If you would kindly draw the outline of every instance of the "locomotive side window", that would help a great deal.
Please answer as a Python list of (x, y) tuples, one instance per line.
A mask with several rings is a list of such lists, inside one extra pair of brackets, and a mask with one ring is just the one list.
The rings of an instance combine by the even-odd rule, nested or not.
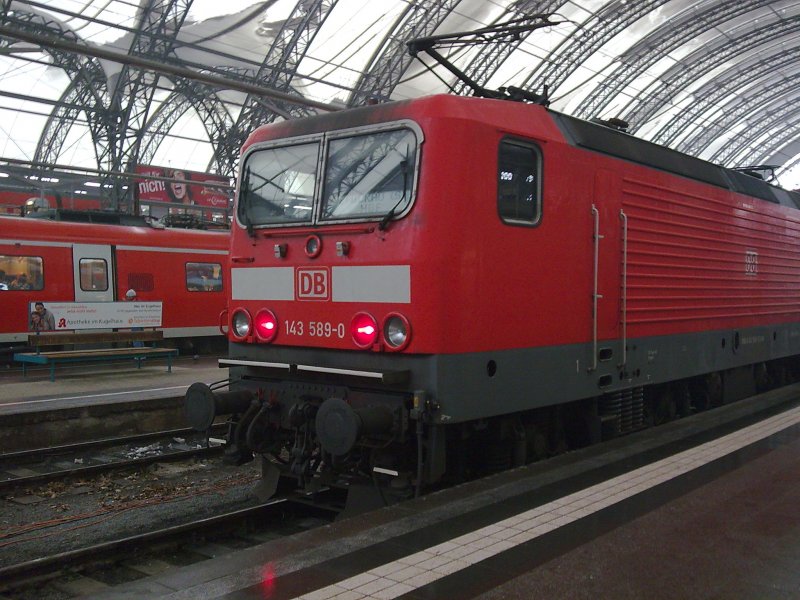
[(538, 223), (541, 213), (541, 153), (536, 147), (515, 141), (505, 140), (500, 143), (498, 167), (498, 213), (503, 222), (511, 224), (532, 225)]
[(302, 223), (311, 223), (319, 149), (320, 143), (312, 143), (259, 150), (255, 151), (248, 156), (242, 170), (242, 178), (238, 208), (238, 218), (245, 226), (251, 226)]
[(414, 132), (407, 128), (334, 139), (330, 141), (324, 177), (324, 184), (320, 220), (339, 220), (383, 217), (391, 212), (393, 216), (402, 214), (411, 201), (416, 162), (417, 141)]
[(79, 260), (80, 286), (82, 291), (104, 291), (108, 290), (108, 268), (106, 260), (99, 258), (84, 258)]
[(222, 265), (217, 263), (200, 263), (192, 262), (186, 264), (186, 283), (188, 291), (222, 291)]
[(0, 291), (43, 290), (43, 261), (41, 257), (21, 256), (0, 255)]

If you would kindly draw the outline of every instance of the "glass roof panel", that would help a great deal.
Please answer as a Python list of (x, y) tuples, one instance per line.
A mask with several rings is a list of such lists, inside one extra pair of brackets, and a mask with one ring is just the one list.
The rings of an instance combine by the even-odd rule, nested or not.
[(297, 89), (312, 99), (326, 102), (337, 101), (344, 102), (360, 79), (371, 58), (384, 41), (384, 36), (394, 25), (408, 7), (408, 3), (403, 0), (385, 0), (378, 2), (371, 0), (339, 0), (319, 31), (298, 69), (300, 77), (296, 84)]
[(82, 39), (101, 45), (114, 42), (124, 35), (126, 28), (136, 28), (136, 16), (139, 9), (135, 2), (115, 0), (49, 0), (43, 4), (23, 2), (13, 4), (33, 11), (49, 15), (63, 23), (69, 29)]
[(57, 101), (69, 84), (69, 78), (62, 70), (48, 65), (49, 57), (39, 52), (25, 52), (27, 60), (20, 60), (6, 56), (0, 56), (0, 79), (3, 83), (0, 93), (0, 110), (2, 114), (0, 121), (0, 156), (33, 160), (41, 132), (46, 123), (53, 106), (53, 102)]
[[(709, 21), (705, 31), (680, 40), (645, 65), (615, 96), (604, 101), (600, 117), (622, 116), (657, 90), (665, 102), (638, 135), (653, 136), (677, 115), (704, 99), (705, 87), (769, 57), (797, 46), (798, 30), (730, 53), (722, 62), (697, 71), (688, 86), (665, 87), (661, 84), (677, 69), (691, 70), (702, 52), (761, 28), (782, 24), (800, 15), (800, 0), (776, 0), (724, 22)], [(389, 47), (405, 53), (405, 39), (387, 42), (387, 35), (398, 30), (398, 20), (410, 10), (430, 10), (435, 3), (421, 0), (338, 0), (308, 47), (291, 82), (293, 91), (315, 101), (345, 102), (379, 50)], [(188, 7), (169, 62), (183, 61), (192, 69), (207, 69), (222, 76), (253, 77), (283, 29), (301, 0), (197, 0), (175, 3), (175, 7)], [(62, 69), (50, 66), (51, 57), (29, 44), (13, 43), (0, 58), (0, 112), (0, 157), (32, 159), (48, 116), (70, 83)], [(652, 34), (681, 34), (677, 24), (695, 16), (703, 23), (703, 12), (722, 3), (715, 0), (669, 0), (602, 44), (552, 92), (554, 108), (572, 113), (623, 64), (659, 47), (647, 41)], [(490, 88), (521, 84), (558, 60), (564, 49), (587, 33), (599, 14), (611, 20), (636, 4), (635, 0), (565, 0), (555, 12), (565, 23), (533, 32), (489, 77), (485, 85)], [(9, 0), (2, 10), (41, 14), (95, 46), (128, 52), (136, 33), (144, 0)], [(187, 161), (173, 166), (204, 171), (213, 153), (203, 121), (220, 109), (230, 116), (213, 122), (235, 122), (245, 96), (242, 92), (224, 91), (192, 99), (208, 112), (191, 110), (176, 120), (151, 162)], [(515, 11), (540, 4), (521, 0), (461, 0), (434, 33), (439, 34), (471, 30), (522, 14)], [(785, 66), (757, 75), (711, 105), (673, 140), (674, 144), (727, 114), (724, 109), (775, 81), (796, 76), (797, 69)], [(393, 99), (410, 98), (444, 91), (455, 82), (452, 75), (437, 65), (433, 75), (417, 60), (395, 78), (400, 83), (390, 91)], [(59, 160), (97, 167), (83, 113), (68, 132)], [(174, 86), (169, 75), (148, 79), (159, 82), (146, 116), (156, 116)], [(473, 47), (442, 52), (464, 70), (487, 48)], [(117, 62), (101, 61), (110, 82), (123, 70)], [(725, 135), (702, 153), (708, 157), (724, 143)], [(526, 85), (537, 92), (541, 82), (534, 77)], [(741, 121), (731, 125), (727, 136), (745, 126)], [(637, 56), (628, 56), (632, 47), (637, 47)], [(271, 55), (270, 65), (279, 58)]]
[(160, 145), (152, 161), (153, 165), (191, 170), (202, 172), (206, 171), (213, 157), (213, 151), (202, 122), (194, 110), (188, 110), (173, 126), (170, 133)]

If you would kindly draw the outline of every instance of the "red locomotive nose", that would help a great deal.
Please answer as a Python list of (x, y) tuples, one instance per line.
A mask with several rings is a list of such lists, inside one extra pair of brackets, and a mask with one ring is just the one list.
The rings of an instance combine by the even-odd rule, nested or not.
[(367, 348), (371, 346), (376, 342), (378, 335), (378, 329), (377, 322), (374, 317), (367, 313), (358, 313), (353, 318), (351, 325), (351, 333), (354, 343), (361, 348)]

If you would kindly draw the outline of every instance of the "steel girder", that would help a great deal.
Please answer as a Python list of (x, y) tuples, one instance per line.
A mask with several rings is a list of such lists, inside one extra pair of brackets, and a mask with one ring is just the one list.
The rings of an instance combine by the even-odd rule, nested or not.
[[(138, 162), (138, 153), (142, 130), (145, 125), (159, 77), (143, 69), (123, 65), (115, 80), (110, 101), (111, 116), (117, 121), (112, 126), (110, 154), (105, 161), (110, 172), (131, 171)], [(173, 52), (179, 30), (186, 17), (193, 0), (150, 0), (140, 9), (138, 26), (128, 50), (130, 55), (167, 60)], [(116, 209), (127, 195), (123, 193), (118, 180), (113, 179), (115, 193), (112, 201)]]
[[(764, 146), (753, 147), (745, 154), (741, 155), (737, 163), (741, 165), (745, 165), (761, 164), (767, 161), (788, 146), (795, 146), (800, 138), (800, 115), (796, 110), (792, 112), (790, 117), (783, 116), (784, 122), (776, 124), (772, 131), (768, 132), (769, 138)], [(792, 100), (796, 103), (798, 99)]]
[[(234, 121), (225, 105), (217, 95), (217, 90), (198, 82), (177, 78), (172, 92), (153, 114), (143, 131), (138, 158), (141, 164), (151, 164), (160, 144), (177, 121), (190, 109), (194, 109), (201, 120), (211, 143), (225, 133), (234, 129)], [(232, 176), (234, 172), (229, 170), (227, 163), (217, 161), (214, 165), (216, 173)]]
[[(691, 6), (666, 25), (645, 36), (618, 58), (620, 64), (581, 102), (574, 114), (582, 118), (599, 117), (604, 109), (626, 88), (634, 82), (640, 75), (670, 52), (685, 44), (687, 40), (693, 39), (722, 22), (728, 21), (761, 7), (770, 5), (774, 0), (740, 0), (736, 2), (726, 2), (712, 3), (708, 6), (697, 4)], [(694, 10), (695, 6), (702, 10)]]
[[(54, 164), (72, 125), (79, 117), (82, 111), (80, 107), (86, 107), (87, 121), (98, 161), (108, 140), (108, 133), (105, 124), (106, 105), (109, 97), (106, 74), (98, 60), (52, 49), (43, 49), (53, 60), (53, 65), (65, 71), (71, 82), (52, 112), (41, 134), (34, 157), (34, 161)], [(77, 36), (57, 20), (32, 12), (14, 9), (13, 14), (9, 14), (11, 1), (3, 4), (2, 23), (26, 31), (51, 35), (79, 41)], [(17, 40), (1, 39), (0, 46), (11, 47)], [(98, 110), (102, 114), (93, 119), (87, 115)]]
[[(108, 145), (111, 138), (108, 125), (106, 104), (97, 97), (97, 89), (73, 79), (59, 100), (59, 105), (52, 111), (40, 136), (33, 161), (44, 163), (57, 163), (71, 128), (79, 119), (81, 113), (86, 114), (86, 122), (89, 129), (98, 166), (102, 164), (102, 158), (108, 154)], [(102, 79), (97, 81), (103, 91), (108, 80), (103, 72)], [(89, 112), (101, 113), (97, 118), (89, 118)]]
[[(522, 43), (528, 36), (515, 41), (503, 44), (496, 44), (487, 46), (463, 69), (464, 73), (483, 87), (497, 70), (505, 61)], [(540, 14), (554, 12), (568, 0), (516, 0), (495, 23), (501, 22), (514, 16), (525, 16), (529, 14)], [(456, 93), (463, 95), (470, 89), (464, 82), (457, 82), (454, 88)]]
[(548, 55), (534, 71), (529, 74), (522, 86), (533, 90), (540, 89), (542, 85), (547, 85), (552, 92), (557, 89), (582, 63), (623, 30), (652, 11), (671, 0), (640, 0), (636, 2), (626, 2), (622, 0), (614, 0), (603, 5), (602, 9), (581, 25), (580, 31), (566, 37), (563, 42)]
[[(763, 164), (771, 159), (786, 148), (791, 147), (796, 147), (798, 140), (800, 140), (800, 115), (795, 111), (788, 122), (779, 123), (769, 135), (767, 143), (762, 146), (756, 147), (752, 147), (748, 153), (742, 155), (737, 164), (746, 165)], [(797, 97), (793, 101), (797, 103)]]
[[(280, 30), (254, 77), (259, 83), (281, 91), (291, 91), (291, 82), (296, 75), (299, 64), (306, 54), (316, 35), (339, 0), (300, 0)], [(251, 131), (260, 124), (270, 122), (275, 119), (276, 114), (252, 95), (246, 98), (241, 111), (235, 123), (219, 133), (216, 140), (214, 161), (220, 165), (220, 173), (231, 174), (235, 171), (241, 146)], [(309, 109), (295, 105), (281, 105), (275, 100), (278, 111), (298, 116), (309, 114)]]
[[(135, 164), (142, 124), (146, 116), (155, 86), (155, 79), (143, 71), (133, 71), (126, 67), (116, 76), (113, 92), (108, 89), (109, 78), (97, 61), (74, 54), (62, 53), (71, 60), (97, 66), (91, 72), (91, 78), (84, 73), (76, 77), (73, 70), (59, 64), (70, 75), (72, 82), (61, 98), (61, 103), (86, 106), (87, 125), (92, 134), (98, 168), (113, 172), (125, 171)], [(141, 15), (145, 23), (133, 40), (128, 53), (143, 54), (163, 52), (174, 43), (174, 37), (188, 10), (191, 0), (173, 0), (168, 2), (153, 2), (144, 9)], [(35, 160), (47, 163), (57, 162), (72, 124), (76, 121), (81, 111), (66, 107), (58, 107), (52, 114), (40, 138)], [(118, 180), (108, 179), (115, 191), (111, 204), (117, 208), (122, 189)], [(66, 34), (41, 25), (31, 30), (39, 33)], [(75, 34), (67, 33), (75, 42), (81, 41)], [(57, 52), (49, 49), (50, 54)]]
[(792, 94), (783, 94), (781, 98), (773, 102), (773, 107), (768, 107), (759, 112), (759, 120), (754, 126), (740, 132), (728, 143), (724, 145), (711, 156), (710, 161), (729, 166), (747, 166), (754, 163), (762, 157), (772, 156), (775, 152), (798, 137), (798, 121), (800, 121), (800, 92)]
[[(651, 140), (666, 145), (671, 145), (679, 135), (685, 134), (688, 128), (695, 126), (695, 130), (687, 135), (674, 147), (683, 152), (697, 156), (716, 139), (726, 131), (731, 129), (738, 121), (757, 110), (764, 102), (796, 86), (796, 82), (786, 78), (775, 82), (777, 70), (800, 61), (800, 48), (794, 47), (746, 65), (740, 65), (716, 77), (694, 93), (695, 101), (672, 119)], [(721, 114), (709, 122), (703, 122), (702, 126), (698, 125), (702, 120), (702, 115), (716, 108), (723, 108)], [(737, 97), (722, 107), (721, 101), (735, 93)], [(738, 90), (747, 89), (751, 92), (745, 98)]]
[(631, 124), (631, 131), (635, 131), (645, 124), (659, 111), (681, 92), (703, 74), (711, 71), (730, 60), (737, 55), (747, 52), (767, 42), (775, 40), (783, 36), (800, 31), (800, 17), (795, 16), (755, 28), (739, 36), (725, 35), (719, 43), (706, 45), (688, 56), (659, 77), (658, 83), (653, 91), (648, 93), (643, 101), (637, 101), (633, 107), (621, 117)]
[(401, 16), (397, 19), (368, 63), (363, 74), (357, 83), (347, 102), (348, 107), (365, 104), (369, 98), (376, 98), (382, 101), (389, 100), (392, 92), (414, 59), (407, 51), (406, 42), (413, 39), (432, 35), (443, 21), (459, 4), (460, 0), (418, 0), (410, 3)]

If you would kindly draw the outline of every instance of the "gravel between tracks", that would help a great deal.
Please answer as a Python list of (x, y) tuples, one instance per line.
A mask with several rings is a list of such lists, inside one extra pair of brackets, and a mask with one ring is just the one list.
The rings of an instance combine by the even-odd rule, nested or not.
[(258, 503), (251, 491), (260, 474), (257, 461), (235, 468), (222, 464), (220, 456), (175, 463), (156, 464), (126, 471), (19, 489), (0, 498), (0, 567), (125, 537), (164, 527), (177, 525), (231, 510), (252, 506)]

